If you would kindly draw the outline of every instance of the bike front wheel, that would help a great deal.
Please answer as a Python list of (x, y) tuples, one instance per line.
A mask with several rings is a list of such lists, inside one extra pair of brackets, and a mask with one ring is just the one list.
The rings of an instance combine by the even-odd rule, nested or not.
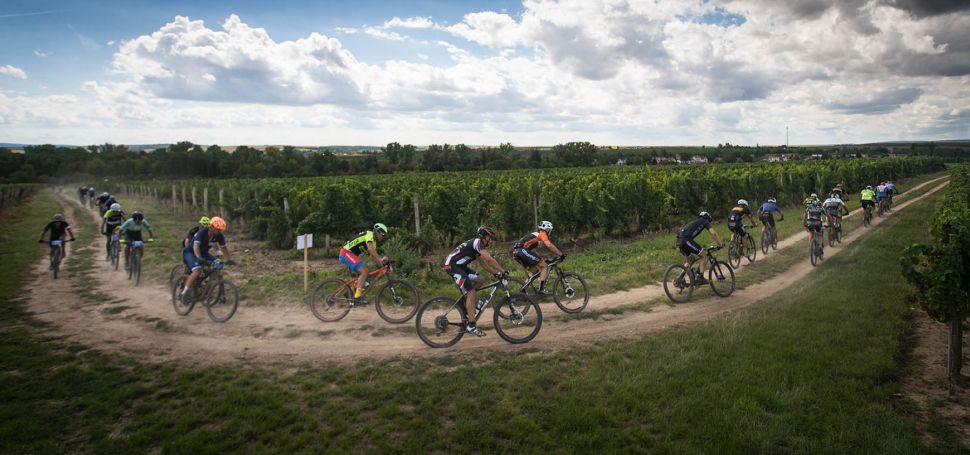
[(777, 250), (778, 246), (778, 238), (776, 229), (774, 227), (770, 228), (771, 232), (771, 237), (770, 235), (771, 240), (770, 242), (773, 250)]
[(693, 281), (693, 274), (682, 264), (673, 264), (667, 268), (664, 274), (663, 285), (664, 290), (668, 298), (675, 303), (683, 303), (690, 299), (694, 289)]
[(554, 282), (552, 291), (553, 295), (553, 299), (556, 304), (563, 312), (572, 314), (582, 312), (588, 304), (589, 296), (589, 291), (585, 281), (578, 273), (572, 272), (565, 272)]
[(61, 258), (62, 258), (60, 249), (56, 248), (52, 254), (51, 261), (52, 270), (54, 279), (57, 279), (59, 274), (59, 267), (61, 262)]
[(541, 327), (542, 316), (540, 307), (531, 297), (523, 293), (515, 293), (497, 303), (493, 315), (493, 323), (496, 331), (501, 338), (510, 343), (515, 344), (525, 343), (533, 339), (538, 333)]
[(450, 347), (457, 343), (465, 334), (464, 328), (466, 319), (464, 315), (465, 311), (460, 304), (456, 304), (456, 300), (446, 297), (435, 297), (421, 304), (417, 311), (415, 318), (416, 330), (419, 337), (424, 343), (433, 348), (445, 348)]
[(210, 288), (205, 302), (206, 310), (211, 320), (215, 322), (226, 322), (234, 315), (238, 307), (239, 300), (237, 287), (232, 281), (225, 279), (221, 279)]
[(419, 306), (419, 293), (416, 287), (411, 283), (405, 280), (390, 280), (377, 292), (375, 306), (377, 312), (381, 318), (390, 323), (404, 323), (414, 316)]
[(135, 286), (138, 286), (140, 283), (142, 254), (139, 252), (133, 252), (131, 260), (130, 269), (133, 276)]
[(708, 279), (713, 292), (720, 297), (727, 297), (732, 294), (736, 286), (736, 281), (733, 268), (727, 263), (723, 261), (715, 261), (708, 272)]
[(111, 248), (111, 263), (115, 271), (117, 271), (119, 266), (119, 247), (118, 243), (112, 243)]
[(177, 278), (171, 289), (171, 301), (176, 313), (182, 316), (186, 315), (192, 311), (195, 303), (192, 297), (193, 292), (191, 289), (187, 296), (185, 304), (182, 303), (182, 299), (180, 297), (181, 291), (184, 286), (187, 279), (186, 275), (181, 277)]
[(178, 278), (186, 276), (185, 271), (185, 265), (180, 264), (173, 267), (170, 272), (169, 279), (169, 284), (170, 288), (174, 287)]
[(313, 314), (320, 320), (324, 322), (334, 322), (340, 320), (348, 314), (351, 308), (350, 304), (353, 297), (353, 291), (349, 285), (343, 281), (337, 278), (329, 278), (316, 286), (310, 296), (308, 304)]
[(740, 242), (734, 241), (730, 241), (728, 247), (728, 253), (729, 263), (734, 267), (740, 267), (742, 255), (741, 251), (741, 246)]

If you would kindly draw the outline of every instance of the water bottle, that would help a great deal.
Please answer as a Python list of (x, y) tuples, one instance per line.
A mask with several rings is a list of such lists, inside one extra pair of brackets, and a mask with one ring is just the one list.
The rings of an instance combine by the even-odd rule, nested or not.
[(485, 307), (488, 302), (488, 298), (481, 298), (476, 305), (476, 309), (480, 311), (481, 310)]

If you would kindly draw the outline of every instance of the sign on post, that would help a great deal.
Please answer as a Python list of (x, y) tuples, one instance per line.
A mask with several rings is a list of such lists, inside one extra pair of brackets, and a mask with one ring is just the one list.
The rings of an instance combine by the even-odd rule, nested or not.
[(308, 250), (313, 247), (313, 234), (304, 234), (297, 237), (297, 250), (304, 250), (304, 292), (308, 292)]

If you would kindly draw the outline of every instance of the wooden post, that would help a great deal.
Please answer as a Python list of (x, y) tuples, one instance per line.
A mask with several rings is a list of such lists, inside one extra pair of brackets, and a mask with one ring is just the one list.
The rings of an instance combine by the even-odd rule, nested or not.
[[(241, 229), (245, 229), (245, 219), (243, 215), (240, 215), (239, 220)], [(241, 209), (242, 205), (241, 196), (237, 196), (237, 201), (238, 205)]]
[(330, 254), (331, 237), (330, 234), (325, 234), (325, 253), (328, 257)]
[(186, 203), (186, 193), (185, 188), (183, 185), (181, 188), (181, 211), (183, 212), (185, 211)]
[(197, 214), (198, 203), (197, 202), (197, 193), (195, 185), (194, 187), (193, 185), (191, 193), (192, 199), (192, 210), (193, 208), (195, 214)]
[(208, 216), (209, 212), (208, 195), (208, 187), (204, 187), (203, 192), (203, 209), (204, 215)]
[(176, 185), (172, 184), (172, 198), (173, 216), (177, 211), (177, 194)]
[(288, 200), (285, 196), (283, 199), (284, 213), (288, 216), (289, 216), (290, 210), (288, 202)]
[(219, 212), (221, 217), (225, 218), (224, 211), (224, 191), (221, 187), (219, 190)]
[(413, 203), (415, 220), (415, 231), (417, 236), (420, 236), (421, 231), (420, 226), (420, 218), (419, 207), (418, 196), (415, 194), (412, 199), (413, 199)]
[(304, 253), (304, 293), (308, 292), (308, 249), (309, 251), (307, 240), (308, 242), (308, 235), (303, 233)]

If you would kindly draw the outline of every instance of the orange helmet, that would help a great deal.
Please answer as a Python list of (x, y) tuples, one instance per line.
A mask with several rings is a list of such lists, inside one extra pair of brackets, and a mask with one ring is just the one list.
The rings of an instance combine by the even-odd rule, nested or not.
[(210, 221), (210, 228), (220, 231), (224, 231), (227, 227), (225, 220), (220, 217), (213, 217)]

